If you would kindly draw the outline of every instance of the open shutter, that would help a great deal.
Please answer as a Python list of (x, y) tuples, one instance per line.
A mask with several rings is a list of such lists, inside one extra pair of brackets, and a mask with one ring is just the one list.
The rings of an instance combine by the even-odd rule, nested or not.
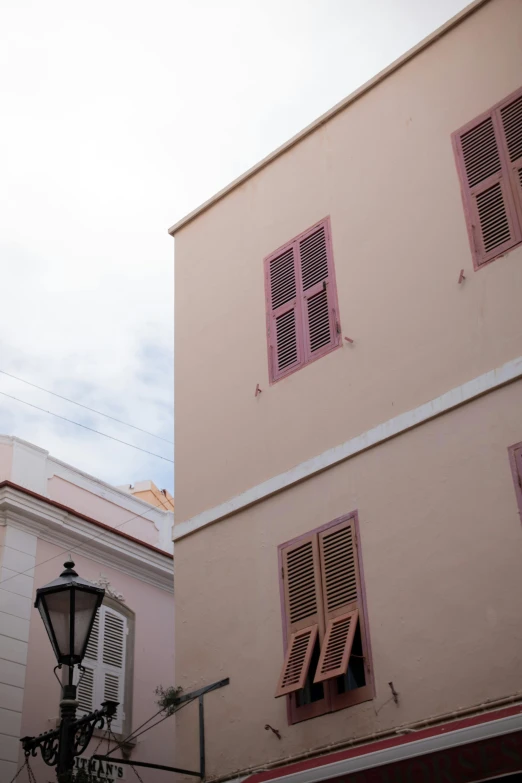
[(265, 285), (267, 297), (267, 311), (270, 372), (271, 380), (276, 380), (293, 370), (302, 363), (301, 314), (299, 310), (297, 292), (298, 285), (296, 271), (296, 249), (294, 243), (265, 260)]
[(507, 152), (507, 163), (509, 170), (512, 188), (520, 222), (522, 226), (522, 90), (516, 97), (512, 97), (498, 110)]
[(319, 627), (323, 628), (323, 619), (321, 602), (319, 558), (317, 536), (313, 535), (283, 550), (283, 573), (286, 619), (288, 635), (287, 649), (275, 697), (283, 696), (303, 688), (307, 677), (310, 661), (319, 631)]
[(327, 352), (340, 341), (340, 328), (337, 310), (337, 299), (329, 230), (329, 222), (326, 220), (306, 233), (298, 242), (299, 260), (299, 274), (303, 307), (305, 360), (309, 361)]
[(322, 578), (322, 589), (327, 627), (314, 681), (319, 682), (346, 674), (359, 615), (360, 584), (356, 544), (355, 526), (353, 520), (347, 520), (318, 534)]
[(520, 232), (510, 182), (509, 171), (505, 164), (502, 139), (495, 112), (491, 112), (456, 134), (455, 141), (462, 191), (469, 223), (470, 238), (476, 265), (485, 263), (508, 249), (520, 239)]
[(103, 605), (102, 611), (101, 656), (99, 667), (98, 694), (100, 703), (108, 699), (120, 702), (112, 722), (113, 731), (123, 732), (125, 662), (127, 627), (126, 617)]

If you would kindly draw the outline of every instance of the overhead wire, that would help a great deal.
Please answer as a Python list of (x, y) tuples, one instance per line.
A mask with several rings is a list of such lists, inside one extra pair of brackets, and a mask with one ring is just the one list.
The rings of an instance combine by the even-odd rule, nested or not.
[[(134, 741), (140, 736), (158, 725), (179, 711), (184, 707), (195, 700), (191, 699), (184, 702), (176, 709), (170, 712), (155, 723), (139, 732), (135, 730), (129, 735), (111, 749), (109, 749), (105, 755), (108, 756), (110, 755), (130, 741)], [(153, 716), (141, 725), (144, 726), (152, 720), (155, 716)]]
[(173, 441), (169, 440), (149, 431), (148, 431), (128, 422), (119, 419), (111, 415), (97, 410), (79, 402), (38, 385), (25, 379), (23, 379), (15, 375), (4, 370), (0, 369), (0, 373), (21, 382), (52, 395), (58, 398), (69, 402), (85, 409), (89, 411), (105, 417), (125, 426), (132, 428), (138, 431), (173, 445)]
[(39, 567), (53, 560), (73, 552), (77, 552), (84, 546), (100, 538), (106, 533), (119, 528), (131, 521), (138, 518), (145, 518), (148, 513), (159, 510), (156, 506), (151, 506), (150, 510), (148, 510), (143, 514), (136, 514), (111, 528), (105, 530), (97, 535), (90, 537), (83, 541), (77, 546), (64, 549), (52, 556), (23, 571), (16, 572), (4, 579), (0, 580), (0, 586), (17, 576), (28, 574), (35, 571)]
[(124, 441), (118, 438), (85, 425), (50, 411), (6, 393), (0, 390), (0, 394), (8, 398), (19, 402), (35, 409), (53, 416), (67, 422), (117, 442), (168, 462), (174, 464), (174, 460), (152, 452), (130, 443)]

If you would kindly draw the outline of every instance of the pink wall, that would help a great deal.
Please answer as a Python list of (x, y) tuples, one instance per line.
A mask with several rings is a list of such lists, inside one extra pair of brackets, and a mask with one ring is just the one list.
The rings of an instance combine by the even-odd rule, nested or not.
[[(176, 233), (176, 522), (181, 522), (289, 468), (520, 355), (520, 298), (522, 287), (522, 247), (474, 273), (450, 134), (522, 85), (520, 30), (522, 6), (518, 0), (492, 0), (324, 125)], [(263, 258), (326, 215), (330, 215), (342, 332), (356, 341), (268, 387)], [(461, 286), (457, 282), (462, 267), (468, 277)], [(216, 458), (217, 451), (225, 448), (227, 458)], [(264, 392), (253, 397), (257, 382)]]
[(150, 517), (155, 513), (156, 507), (145, 505), (135, 511), (134, 515), (128, 508), (122, 507), (113, 501), (95, 495), (91, 492), (57, 476), (53, 476), (48, 482), (48, 496), (52, 499), (111, 527), (117, 527), (124, 532), (150, 544), (158, 547), (158, 531)]
[[(154, 690), (159, 685), (167, 686), (174, 684), (174, 604), (172, 594), (152, 586), (103, 564), (95, 562), (73, 552), (78, 574), (93, 581), (102, 574), (108, 577), (113, 587), (125, 597), (125, 605), (136, 613), (134, 663), (133, 714), (132, 727), (137, 727), (158, 711)], [(53, 668), (56, 663), (43, 624), (37, 611), (32, 609), (23, 711), (22, 735), (34, 735), (54, 727), (59, 710), (59, 687), (53, 675)], [(169, 718), (157, 727), (140, 737), (132, 758), (169, 765), (173, 765), (173, 719)], [(61, 548), (40, 539), (38, 543), (35, 577), (35, 589), (54, 579), (60, 573), (65, 556)], [(147, 772), (147, 781), (162, 783), (165, 773)], [(38, 779), (44, 779), (44, 763), (34, 760), (33, 765)], [(128, 768), (127, 780), (132, 780), (134, 773)], [(98, 743), (93, 738), (90, 751)]]

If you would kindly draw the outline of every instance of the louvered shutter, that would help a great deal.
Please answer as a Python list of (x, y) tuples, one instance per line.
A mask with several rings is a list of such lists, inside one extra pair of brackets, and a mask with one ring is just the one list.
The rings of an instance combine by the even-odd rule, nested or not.
[(515, 464), (517, 473), (518, 483), (521, 490), (522, 490), (522, 446), (515, 449), (514, 452)]
[(100, 607), (96, 613), (95, 619), (92, 628), (85, 654), (85, 658), (91, 661), (97, 661), (99, 652), (99, 642), (100, 620)]
[(265, 260), (265, 286), (267, 297), (267, 306), (269, 357), (271, 380), (277, 380), (293, 370), (303, 362), (302, 331), (302, 321), (298, 298), (298, 279), (296, 265), (296, 243), (292, 244)]
[(343, 675), (347, 672), (353, 640), (359, 618), (360, 586), (355, 529), (353, 520), (347, 520), (318, 534), (322, 581), (322, 594), (327, 625), (325, 637), (322, 647), (314, 682), (319, 682)]
[(498, 110), (506, 151), (507, 163), (509, 170), (512, 188), (515, 199), (520, 224), (522, 227), (522, 91), (514, 98), (508, 99), (505, 105), (500, 106)]
[(92, 666), (88, 661), (84, 661), (84, 672), (80, 673), (76, 672), (77, 688), (77, 699), (79, 703), (78, 709), (82, 713), (86, 713), (91, 712), (97, 708), (95, 701), (95, 666)]
[(287, 548), (282, 552), (285, 608), (288, 636), (287, 649), (275, 697), (283, 696), (303, 688), (307, 677), (310, 661), (320, 628), (323, 629), (323, 622), (320, 587), (320, 574), (317, 536), (313, 535)]
[(99, 650), (100, 614), (101, 609), (98, 609), (95, 618), (89, 639), (83, 663), (85, 670), (82, 674), (75, 669), (75, 683), (77, 686), (77, 697), (79, 704), (79, 711), (83, 713), (91, 712), (100, 706), (96, 701), (96, 687)]
[(124, 704), (124, 690), (127, 622), (125, 617), (108, 607), (102, 606), (102, 625), (100, 637), (100, 643), (99, 674), (97, 686), (97, 691), (100, 704), (107, 699), (119, 702), (116, 714), (112, 722), (112, 731), (123, 732)]
[(304, 341), (305, 360), (309, 361), (322, 355), (340, 342), (340, 328), (337, 310), (337, 302), (329, 226), (329, 221), (324, 221), (302, 236), (298, 242), (300, 288), (303, 305)]
[(509, 170), (506, 165), (501, 131), (496, 113), (493, 111), (455, 135), (456, 152), (460, 171), (462, 192), (469, 221), (470, 238), (476, 265), (480, 265), (497, 256), (508, 249), (520, 239), (520, 233), (510, 181)]

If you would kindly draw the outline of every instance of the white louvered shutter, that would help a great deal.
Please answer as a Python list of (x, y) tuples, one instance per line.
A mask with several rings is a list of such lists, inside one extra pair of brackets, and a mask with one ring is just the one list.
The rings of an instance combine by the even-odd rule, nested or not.
[(75, 669), (75, 684), (77, 684), (77, 696), (79, 703), (79, 713), (85, 713), (90, 712), (98, 708), (96, 701), (96, 678), (98, 665), (99, 649), (100, 609), (98, 609), (92, 628), (83, 663), (85, 671), (82, 675)]
[(124, 690), (126, 655), (127, 621), (125, 617), (105, 605), (102, 609), (102, 625), (100, 639), (100, 652), (98, 664), (97, 693), (100, 704), (108, 699), (120, 702), (112, 724), (112, 729), (116, 732), (123, 732), (124, 708)]

